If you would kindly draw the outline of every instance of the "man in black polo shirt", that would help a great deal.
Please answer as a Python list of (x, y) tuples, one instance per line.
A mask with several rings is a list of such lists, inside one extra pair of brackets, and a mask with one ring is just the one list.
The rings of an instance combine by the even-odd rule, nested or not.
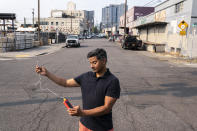
[(69, 79), (67, 80), (63, 78), (60, 78), (47, 71), (47, 69), (43, 67), (36, 67), (36, 72), (41, 74), (42, 75), (46, 76), (53, 81), (58, 84), (65, 87), (81, 87), (82, 97), (83, 108), (82, 110), (79, 106), (75, 106), (74, 108), (68, 110), (68, 113), (72, 116), (79, 116), (81, 117), (79, 127), (79, 131), (113, 131), (112, 112), (112, 108), (118, 98), (119, 98), (120, 94), (120, 87), (118, 78), (115, 77), (109, 70), (106, 66), (107, 60), (107, 55), (105, 50), (98, 48), (88, 53), (87, 57), (90, 63), (93, 72), (90, 72), (84, 73), (77, 77), (73, 79)]

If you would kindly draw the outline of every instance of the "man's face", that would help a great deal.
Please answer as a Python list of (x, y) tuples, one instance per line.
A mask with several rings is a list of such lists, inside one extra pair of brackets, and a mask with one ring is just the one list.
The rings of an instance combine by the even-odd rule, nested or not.
[(99, 61), (95, 55), (94, 57), (90, 57), (89, 59), (90, 65), (93, 71), (94, 72), (98, 73), (101, 72), (106, 65), (106, 59), (100, 60)]

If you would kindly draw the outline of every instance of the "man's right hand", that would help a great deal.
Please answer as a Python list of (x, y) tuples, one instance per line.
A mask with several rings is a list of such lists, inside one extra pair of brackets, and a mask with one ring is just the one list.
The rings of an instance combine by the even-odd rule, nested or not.
[(36, 67), (35, 71), (39, 74), (44, 75), (42, 76), (47, 76), (47, 74), (48, 72), (46, 68), (42, 66), (43, 67), (36, 66)]

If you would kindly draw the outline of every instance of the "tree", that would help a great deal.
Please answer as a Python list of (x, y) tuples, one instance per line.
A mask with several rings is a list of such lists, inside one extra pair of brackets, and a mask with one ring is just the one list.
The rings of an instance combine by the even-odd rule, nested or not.
[(97, 27), (98, 26), (94, 26), (92, 30), (94, 34), (95, 33), (99, 33), (99, 31)]

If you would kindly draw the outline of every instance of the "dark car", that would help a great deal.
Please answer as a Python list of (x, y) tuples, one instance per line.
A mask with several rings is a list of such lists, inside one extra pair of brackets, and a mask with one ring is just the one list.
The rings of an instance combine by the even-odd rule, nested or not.
[(127, 35), (129, 36), (126, 36), (125, 40), (122, 41), (121, 45), (123, 49), (139, 49), (137, 48), (142, 47), (142, 40), (139, 40), (138, 36), (131, 35)]
[(85, 38), (85, 36), (81, 35), (79, 35), (79, 40), (84, 40)]

